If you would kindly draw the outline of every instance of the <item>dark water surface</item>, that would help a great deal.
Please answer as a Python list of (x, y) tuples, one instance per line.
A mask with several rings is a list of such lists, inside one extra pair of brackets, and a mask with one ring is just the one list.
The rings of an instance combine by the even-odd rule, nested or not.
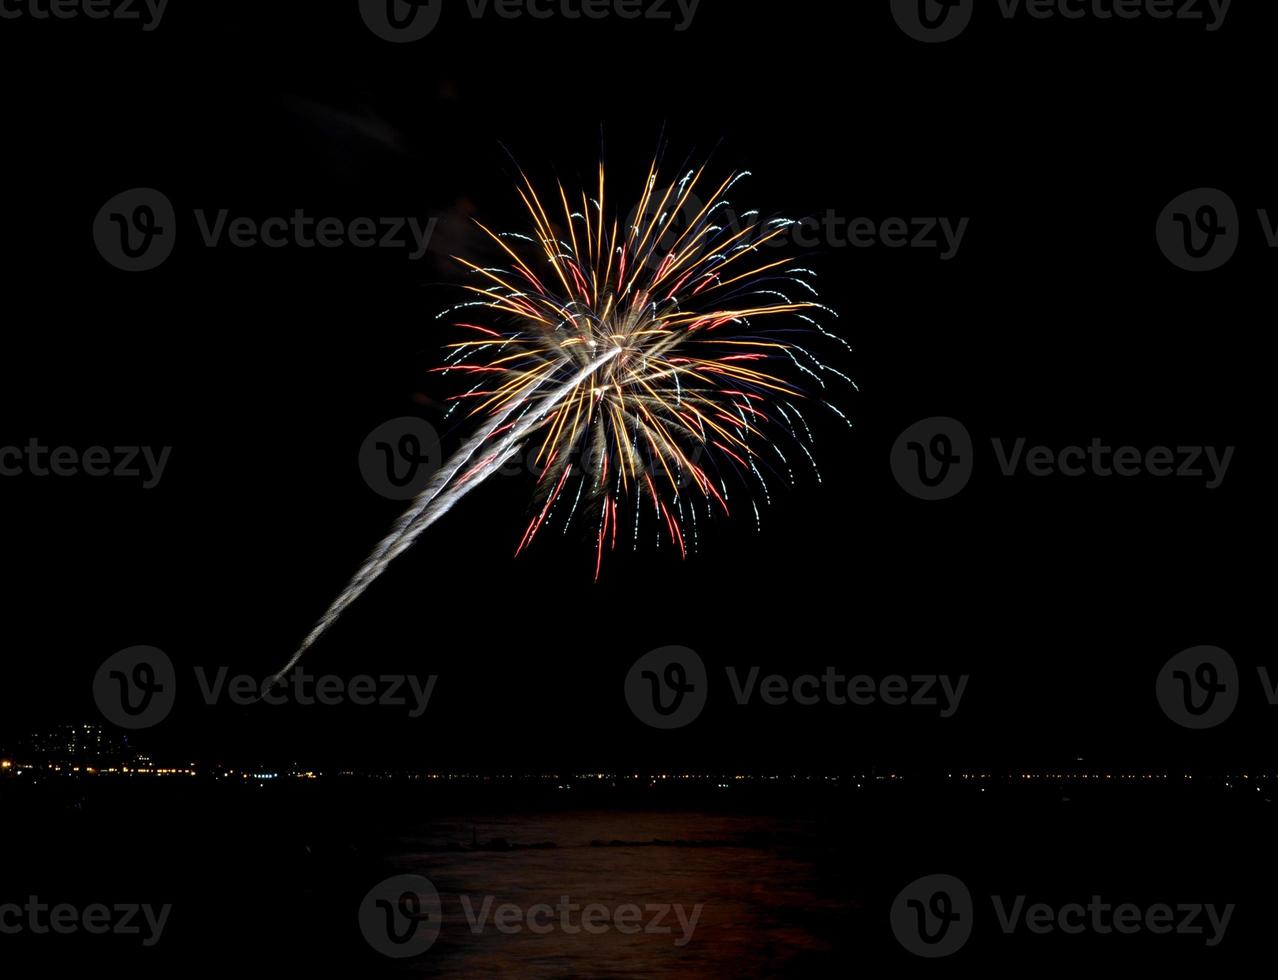
[[(1272, 807), (1263, 791), (1107, 789), (1092, 793), (1003, 789), (986, 794), (930, 789), (862, 794), (781, 789), (764, 793), (586, 794), (507, 789), (496, 792), (440, 792), (357, 783), (246, 788), (207, 784), (135, 786), (69, 782), (41, 787), (0, 786), (6, 850), (0, 901), (170, 903), (172, 912), (159, 942), (148, 948), (127, 936), (0, 935), (0, 948), (18, 962), (33, 955), (46, 971), (123, 968), (135, 976), (277, 976), (282, 972), (348, 973), (359, 976), (698, 977), (834, 976), (867, 969), (910, 975), (952, 966), (1072, 974), (1097, 962), (1137, 968), (1237, 969), (1267, 948), (1275, 915)], [(1003, 933), (992, 901), (1040, 902), (1234, 903), (1223, 941), (1209, 947), (1202, 935)], [(905, 951), (889, 924), (891, 902), (915, 878), (942, 873), (960, 877), (974, 896), (973, 931), (965, 946), (942, 964)], [(397, 962), (375, 952), (359, 925), (360, 900), (389, 876), (425, 875), (442, 898), (439, 938), (421, 955)], [(599, 904), (594, 933), (575, 929), (590, 904)], [(498, 928), (498, 907), (513, 904), (520, 911)], [(566, 921), (552, 908), (566, 899), (574, 907)], [(649, 906), (670, 907), (659, 924)]]
[[(698, 812), (588, 811), (517, 816), (484, 814), (433, 823), (405, 839), (398, 864), (429, 877), (441, 889), (444, 914), (440, 940), (428, 955), (427, 970), (477, 975), (508, 973), (566, 977), (717, 976), (726, 970), (737, 975), (788, 975), (831, 956), (839, 938), (865, 919), (865, 905), (844, 882), (834, 883), (831, 869), (847, 866), (846, 854), (832, 861), (814, 820)], [(501, 933), (491, 922), (478, 933), (459, 897), (465, 894), (476, 911), (486, 895), (525, 910), (540, 903), (555, 906), (565, 896), (577, 907), (597, 903), (610, 910), (629, 905), (641, 909), (637, 934), (625, 935), (613, 925), (597, 925), (597, 935), (565, 931), (562, 913), (545, 913), (533, 923), (553, 922), (555, 929), (541, 936), (526, 929)], [(555, 843), (555, 848), (491, 852), (439, 852), (437, 846), (471, 838), (473, 826), (480, 839), (496, 837), (517, 844)], [(580, 925), (580, 913), (566, 921), (569, 929)]]

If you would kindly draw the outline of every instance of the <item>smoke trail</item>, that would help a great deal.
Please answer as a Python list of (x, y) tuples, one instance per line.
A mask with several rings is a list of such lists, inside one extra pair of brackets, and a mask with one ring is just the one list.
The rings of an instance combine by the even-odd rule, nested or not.
[(615, 348), (587, 366), (526, 415), (492, 447), (490, 453), (455, 485), (449, 486), (453, 479), (516, 410), (527, 403), (541, 383), (505, 409), (447, 460), (406, 512), (395, 522), (390, 533), (380, 542), (282, 669), (270, 679), (268, 687), (274, 686), (289, 671), (340, 616), (385, 570), (393, 560), (410, 547), (419, 535), (446, 513), (466, 494), (498, 470), (521, 449), (520, 441), (545, 420), (545, 416), (572, 391), (622, 351)]

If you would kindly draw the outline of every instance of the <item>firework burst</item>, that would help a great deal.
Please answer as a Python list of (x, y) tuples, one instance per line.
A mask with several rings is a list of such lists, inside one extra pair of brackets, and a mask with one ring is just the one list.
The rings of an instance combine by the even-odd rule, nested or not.
[(475, 417), (479, 429), (444, 465), (365, 563), (278, 676), (284, 675), (351, 602), (433, 522), (516, 454), (528, 450), (540, 474), (532, 516), (515, 553), (526, 550), (547, 527), (586, 523), (592, 538), (596, 580), (606, 554), (626, 544), (637, 546), (644, 528), (685, 555), (697, 545), (697, 517), (731, 513), (739, 499), (758, 519), (758, 502), (769, 500), (771, 482), (794, 480), (789, 450), (810, 465), (819, 481), (803, 406), (817, 404), (848, 420), (827, 398), (827, 382), (853, 384), (812, 352), (818, 342), (848, 343), (822, 325), (836, 314), (819, 302), (813, 273), (778, 252), (793, 221), (735, 214), (726, 195), (749, 173), (734, 173), (701, 199), (704, 167), (662, 186), (654, 160), (637, 206), (625, 222), (609, 215), (604, 167), (600, 166), (597, 185), (574, 200), (561, 184), (544, 200), (524, 174), (518, 191), (531, 219), (529, 234), (497, 233), (479, 225), (506, 257), (502, 267), (483, 267), (458, 257), (474, 277), (468, 300), (439, 315), (464, 332), (436, 371), (469, 379), (472, 387), (454, 396), (451, 410)]

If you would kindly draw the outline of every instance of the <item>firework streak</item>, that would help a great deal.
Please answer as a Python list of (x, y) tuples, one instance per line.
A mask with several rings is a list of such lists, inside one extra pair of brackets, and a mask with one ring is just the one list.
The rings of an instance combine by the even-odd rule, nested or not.
[(476, 278), (471, 299), (439, 315), (487, 322), (456, 322), (471, 337), (451, 345), (440, 373), (472, 377), (474, 385), (451, 401), (485, 421), (431, 479), (277, 675), (282, 677), (388, 565), (461, 498), (528, 446), (541, 473), (531, 520), (515, 553), (522, 553), (549, 523), (590, 522), (596, 580), (605, 554), (624, 536), (637, 546), (645, 510), (657, 543), (668, 542), (684, 556), (696, 545), (698, 511), (730, 513), (730, 483), (743, 490), (757, 521), (757, 498), (770, 499), (767, 473), (792, 482), (792, 468), (776, 437), (797, 446), (814, 469), (809, 426), (797, 402), (822, 405), (848, 421), (825, 397), (826, 376), (852, 383), (804, 346), (808, 340), (849, 345), (816, 319), (834, 312), (817, 302), (812, 271), (793, 267), (793, 258), (768, 258), (794, 221), (734, 215), (725, 195), (746, 173), (731, 175), (702, 204), (696, 195), (704, 167), (661, 189), (655, 161), (631, 221), (607, 220), (604, 168), (599, 168), (597, 196), (572, 203), (561, 183), (556, 190), (563, 216), (552, 217), (526, 176), (518, 191), (532, 219), (532, 235), (497, 234), (479, 225), (510, 261), (501, 268), (485, 268), (458, 258)]

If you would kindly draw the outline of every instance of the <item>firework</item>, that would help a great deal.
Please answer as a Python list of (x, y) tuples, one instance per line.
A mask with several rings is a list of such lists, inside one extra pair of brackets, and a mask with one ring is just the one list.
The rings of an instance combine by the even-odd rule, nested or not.
[(464, 332), (436, 371), (468, 379), (472, 386), (454, 396), (450, 414), (462, 412), (477, 420), (478, 430), (444, 465), (384, 538), (278, 675), (284, 675), (357, 597), (430, 525), (517, 453), (529, 451), (540, 474), (531, 518), (515, 552), (522, 553), (548, 527), (587, 523), (592, 540), (594, 576), (598, 579), (605, 554), (622, 546), (637, 547), (644, 533), (686, 555), (697, 543), (697, 521), (717, 512), (730, 514), (738, 498), (758, 517), (758, 503), (769, 499), (771, 481), (793, 479), (789, 446), (817, 472), (803, 406), (816, 403), (848, 421), (827, 396), (827, 382), (853, 383), (812, 352), (816, 342), (847, 343), (821, 323), (834, 312), (819, 302), (813, 273), (777, 251), (793, 221), (733, 213), (727, 195), (748, 173), (733, 173), (701, 201), (704, 166), (663, 186), (653, 161), (637, 206), (626, 221), (609, 217), (604, 167), (600, 165), (597, 185), (572, 200), (562, 184), (544, 201), (525, 174), (518, 191), (532, 221), (528, 234), (496, 233), (479, 224), (507, 259), (501, 268), (485, 267), (457, 258), (474, 278), (466, 301), (440, 314)]

